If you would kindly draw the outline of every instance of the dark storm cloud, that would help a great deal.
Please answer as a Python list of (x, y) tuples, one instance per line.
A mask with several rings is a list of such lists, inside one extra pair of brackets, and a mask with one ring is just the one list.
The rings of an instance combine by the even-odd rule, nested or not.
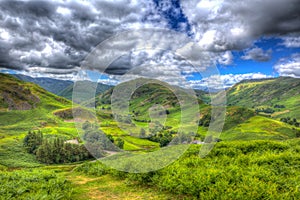
[(132, 67), (132, 64), (130, 59), (130, 55), (125, 55), (123, 56), (122, 56), (109, 65), (109, 66), (105, 71), (106, 73), (111, 74), (118, 75), (122, 75), (129, 71)]
[[(249, 23), (251, 34), (258, 36), (264, 35), (285, 34), (297, 32), (300, 32), (300, 0), (266, 0), (264, 1), (240, 1), (240, 3), (236, 3), (235, 1), (231, 1), (227, 6), (224, 6), (224, 12), (229, 12), (233, 15), (241, 15), (242, 19)], [(233, 5), (234, 2), (237, 5)]]
[(28, 17), (30, 16), (34, 18), (37, 17), (48, 17), (48, 18), (55, 13), (57, 5), (49, 1), (1, 1), (0, 7), (2, 11), (7, 14), (14, 16), (24, 15)]
[(109, 1), (70, 1), (64, 2), (60, 1), (56, 2), (50, 1), (0, 1), (0, 50), (1, 56), (0, 61), (1, 67), (19, 69), (30, 70), (34, 67), (49, 68), (49, 71), (54, 72), (50, 69), (68, 69), (78, 67), (87, 54), (98, 44), (102, 41), (120, 30), (120, 27), (132, 23), (138, 22), (140, 13), (139, 5), (126, 0), (117, 2)]
[(248, 47), (258, 38), (262, 36), (275, 36), (280, 37), (288, 34), (297, 33), (299, 37), (300, 27), (300, 0), (263, 0), (257, 1), (247, 0), (243, 1), (233, 0), (223, 0), (207, 1), (191, 0), (189, 1), (182, 1), (183, 10), (189, 21), (193, 29), (196, 29), (195, 37), (205, 49), (212, 51), (240, 50)]

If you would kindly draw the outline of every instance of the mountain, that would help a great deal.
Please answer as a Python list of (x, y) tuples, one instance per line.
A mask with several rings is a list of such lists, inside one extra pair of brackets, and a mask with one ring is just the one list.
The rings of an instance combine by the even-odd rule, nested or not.
[[(70, 100), (72, 100), (72, 96), (74, 83), (73, 81), (66, 80), (52, 79), (54, 78), (39, 77), (35, 78), (28, 76), (20, 74), (13, 74), (11, 75), (15, 77), (22, 81), (34, 83), (40, 86), (48, 91), (52, 93), (66, 98)], [(102, 93), (112, 87), (113, 86), (102, 84), (103, 83), (98, 83), (96, 91), (96, 95)], [(86, 80), (87, 84), (90, 82)]]
[[(72, 96), (73, 92), (74, 83), (71, 84), (67, 87), (58, 93), (58, 95), (66, 98), (70, 100), (72, 100)], [(99, 95), (99, 94), (104, 92), (112, 87), (112, 86), (100, 83), (98, 83), (97, 86), (96, 90), (96, 94), (94, 95)], [(89, 81), (83, 81), (86, 82), (89, 86)]]
[(40, 86), (50, 92), (57, 95), (69, 86), (73, 84), (73, 81), (55, 79), (51, 78), (41, 77), (34, 78), (29, 76), (18, 74), (11, 75), (17, 78), (26, 82), (31, 82), (36, 84)]
[(227, 92), (227, 100), (229, 106), (236, 105), (251, 108), (255, 110), (259, 113), (278, 119), (282, 117), (288, 117), (293, 118), (300, 119), (300, 79), (288, 77), (281, 77), (277, 78), (256, 80), (244, 80), (230, 88)]

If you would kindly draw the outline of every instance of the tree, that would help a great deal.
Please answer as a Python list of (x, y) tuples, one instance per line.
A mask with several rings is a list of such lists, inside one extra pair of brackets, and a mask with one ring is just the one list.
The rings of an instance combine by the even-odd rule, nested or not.
[(142, 127), (140, 131), (140, 136), (141, 138), (145, 138), (146, 134), (146, 132)]
[(113, 143), (114, 143), (114, 139), (112, 135), (108, 134), (107, 133), (107, 138)]
[(41, 145), (43, 140), (43, 136), (41, 132), (40, 131), (36, 132), (32, 131), (34, 132), (29, 131), (27, 135), (25, 137), (23, 141), (23, 144), (26, 149), (28, 153), (35, 154), (37, 149)]
[(124, 147), (124, 140), (120, 138), (117, 138), (116, 142), (116, 146), (120, 148), (121, 149), (125, 148)]
[(204, 141), (205, 143), (209, 143), (213, 142), (213, 137), (214, 136), (210, 135), (206, 137)]
[(91, 123), (89, 121), (85, 121), (82, 126), (82, 129), (86, 130), (92, 127)]
[(296, 137), (299, 138), (300, 137), (300, 133), (299, 129), (296, 133)]

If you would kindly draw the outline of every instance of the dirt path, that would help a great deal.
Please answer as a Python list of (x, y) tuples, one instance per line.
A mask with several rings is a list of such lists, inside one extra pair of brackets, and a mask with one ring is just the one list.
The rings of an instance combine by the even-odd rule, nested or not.
[(173, 195), (157, 191), (156, 192), (153, 188), (141, 186), (137, 184), (131, 184), (125, 180), (122, 180), (118, 178), (114, 177), (110, 175), (106, 175), (99, 177), (89, 177), (82, 175), (70, 172), (66, 174), (67, 179), (71, 181), (75, 185), (74, 189), (75, 193), (75, 199), (82, 200), (94, 199), (95, 200), (138, 200), (159, 200), (178, 199), (178, 197), (173, 196)]

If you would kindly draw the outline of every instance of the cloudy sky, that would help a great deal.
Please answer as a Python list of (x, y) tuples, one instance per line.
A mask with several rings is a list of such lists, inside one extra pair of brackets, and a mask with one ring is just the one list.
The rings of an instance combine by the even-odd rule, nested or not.
[[(103, 73), (99, 81), (106, 83), (115, 84), (126, 79), (142, 76), (154, 78), (180, 85), (182, 78), (194, 88), (200, 88), (206, 84), (213, 84), (217, 77), (221, 78), (226, 87), (244, 79), (273, 77), (282, 76), (300, 77), (300, 0), (247, 0), (243, 1), (233, 0), (188, 0), (184, 1), (168, 0), (153, 0), (75, 1), (16, 1), (5, 0), (0, 2), (0, 71), (10, 73), (21, 73), (33, 76), (43, 76), (75, 80), (78, 73), (86, 75), (93, 80), (97, 80), (98, 71)], [(86, 67), (84, 62), (94, 49), (106, 41), (104, 47), (109, 49), (102, 56), (106, 58), (107, 54), (121, 55), (105, 68), (101, 58), (98, 63)], [(201, 76), (201, 72), (209, 69), (216, 66), (220, 75), (215, 74), (207, 77)], [(159, 31), (149, 35), (138, 31), (142, 29), (152, 30), (159, 29), (168, 30), (170, 34)], [(135, 31), (140, 34), (121, 35), (124, 31)], [(141, 44), (152, 48), (138, 50)], [(191, 61), (195, 60), (196, 65), (191, 65)], [(112, 37), (121, 34), (120, 38)]]

